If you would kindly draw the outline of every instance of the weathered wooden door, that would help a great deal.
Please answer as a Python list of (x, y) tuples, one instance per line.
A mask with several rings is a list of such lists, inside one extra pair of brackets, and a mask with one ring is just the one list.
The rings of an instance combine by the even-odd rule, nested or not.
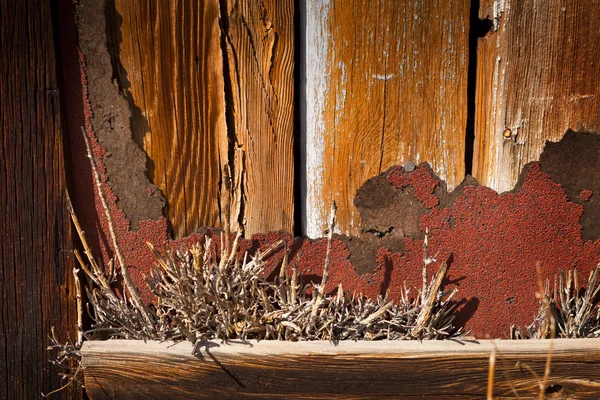
[(192, 239), (202, 226), (244, 226), (246, 235), (279, 230), (321, 237), (330, 203), (337, 201), (340, 234), (364, 236), (353, 197), (366, 180), (396, 164), (428, 162), (450, 190), (458, 186), (467, 173), (498, 192), (511, 191), (524, 165), (539, 158), (546, 140), (557, 141), (570, 129), (600, 132), (600, 57), (599, 2), (567, 0), (528, 1), (506, 0), (457, 1), (231, 0), (102, 0), (28, 2), (22, 0), (0, 3), (0, 123), (0, 195), (4, 206), (0, 215), (1, 297), (0, 398), (26, 398), (57, 386), (57, 371), (47, 363), (46, 343), (51, 324), (57, 327), (63, 339), (74, 326), (70, 227), (64, 209), (63, 194), (68, 182), (89, 237), (106, 259), (112, 254), (105, 238), (107, 227), (98, 203), (80, 135), (82, 125), (92, 140), (121, 241), (134, 268), (152, 263), (145, 241), (176, 246)]

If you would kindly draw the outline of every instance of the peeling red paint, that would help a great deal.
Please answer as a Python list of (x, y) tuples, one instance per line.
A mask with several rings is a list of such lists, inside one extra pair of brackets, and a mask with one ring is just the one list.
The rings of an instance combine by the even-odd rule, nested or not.
[(590, 190), (586, 190), (583, 190), (580, 192), (578, 197), (583, 201), (589, 201), (593, 194), (594, 193)]
[[(532, 164), (525, 173), (522, 187), (514, 193), (499, 194), (486, 187), (467, 187), (450, 208), (432, 208), (431, 212), (421, 216), (421, 230), (429, 229), (429, 255), (438, 253), (437, 262), (449, 260), (448, 287), (458, 286), (460, 297), (466, 300), (460, 319), (468, 319), (465, 327), (477, 336), (506, 337), (510, 324), (525, 325), (531, 322), (538, 308), (535, 292), (539, 289), (535, 266), (538, 261), (542, 263), (544, 279), (551, 278), (562, 270), (576, 268), (586, 276), (596, 265), (600, 257), (600, 241), (584, 243), (581, 238), (579, 221), (583, 208), (577, 204), (569, 202), (561, 186), (552, 182), (547, 174), (541, 171), (538, 164)], [(341, 282), (346, 290), (355, 290), (370, 296), (381, 294), (383, 289), (388, 289), (391, 298), (398, 299), (405, 281), (409, 287), (420, 287), (423, 252), (423, 241), (404, 238), (404, 253), (392, 253), (385, 249), (380, 250), (376, 261), (378, 266), (373, 274), (358, 276), (348, 261), (348, 251), (340, 242), (335, 245), (332, 260), (332, 273), (328, 287), (331, 291)], [(325, 242), (321, 240), (303, 247), (306, 255), (300, 263), (302, 273), (318, 274), (323, 265)], [(432, 188), (428, 180), (424, 180), (425, 188), (414, 187), (415, 193)], [(434, 273), (439, 264), (433, 264), (430, 273)], [(429, 170), (421, 167), (414, 172)], [(389, 283), (383, 280), (389, 274)]]
[[(428, 229), (430, 254), (438, 253), (437, 260), (430, 268), (430, 276), (436, 271), (441, 261), (450, 261), (447, 288), (457, 286), (463, 302), (459, 320), (475, 336), (507, 337), (510, 324), (525, 325), (531, 322), (538, 308), (535, 296), (538, 286), (535, 265), (540, 260), (544, 273), (543, 279), (551, 278), (562, 269), (575, 268), (586, 275), (600, 259), (600, 241), (584, 243), (581, 238), (579, 220), (583, 207), (568, 201), (561, 186), (554, 183), (534, 162), (525, 173), (522, 187), (514, 193), (499, 194), (487, 187), (467, 187), (450, 208), (438, 208), (432, 192), (439, 181), (428, 168), (421, 166), (409, 174), (395, 168), (390, 182), (405, 189), (412, 187), (416, 196), (430, 208), (431, 212), (420, 217), (421, 230)], [(382, 247), (373, 263), (377, 266), (372, 274), (358, 275), (349, 260), (349, 250), (344, 243), (336, 239), (333, 244), (330, 276), (326, 290), (334, 291), (340, 283), (346, 292), (356, 291), (372, 298), (388, 291), (390, 298), (398, 300), (405, 283), (415, 297), (420, 286), (424, 241), (404, 238), (404, 253), (393, 253)], [(203, 241), (203, 236), (198, 234), (176, 241), (168, 240), (167, 219), (143, 222), (137, 232), (130, 231), (128, 219), (116, 206), (116, 198), (108, 186), (104, 184), (120, 245), (134, 280), (140, 288), (146, 288), (143, 277), (155, 263), (145, 241), (153, 243), (159, 250), (176, 249)], [(325, 258), (326, 240), (301, 239), (296, 243), (290, 234), (278, 232), (253, 235), (240, 243), (240, 253), (262, 251), (281, 238), (293, 251), (289, 263), (298, 267), (298, 272), (310, 280), (319, 281)], [(283, 246), (267, 259), (266, 276), (280, 267), (284, 250)], [(103, 211), (97, 200), (96, 209), (103, 232), (108, 232)], [(219, 238), (213, 231), (207, 231), (214, 239), (215, 250), (220, 251)], [(105, 262), (110, 253), (107, 248), (102, 247)], [(103, 154), (95, 141), (95, 155)], [(143, 290), (145, 300), (151, 299), (148, 290)]]
[[(444, 259), (452, 254), (453, 260), (449, 273), (450, 280), (466, 277), (458, 284), (461, 295), (478, 299), (478, 310), (468, 324), (478, 336), (487, 333), (493, 336), (502, 336), (511, 324), (525, 325), (531, 322), (538, 306), (534, 294), (539, 286), (535, 266), (538, 261), (542, 263), (544, 275), (542, 279), (551, 278), (561, 270), (576, 267), (586, 275), (598, 262), (600, 251), (599, 243), (586, 247), (581, 237), (579, 221), (583, 208), (577, 204), (569, 202), (561, 186), (552, 182), (547, 174), (541, 172), (538, 164), (533, 164), (527, 171), (521, 188), (515, 193), (498, 194), (489, 188), (468, 186), (450, 209), (435, 210), (421, 218), (421, 229), (429, 228), (431, 233), (430, 244), (432, 252), (440, 251), (439, 258)], [(448, 224), (451, 217), (454, 221), (454, 227)]]
[(421, 201), (427, 208), (431, 208), (439, 204), (439, 200), (433, 193), (435, 189), (440, 183), (440, 179), (432, 175), (425, 166), (425, 163), (421, 163), (413, 172), (406, 172), (403, 167), (399, 166), (393, 169), (388, 176), (388, 181), (396, 187), (401, 190), (409, 186), (414, 188), (415, 192), (415, 197)]

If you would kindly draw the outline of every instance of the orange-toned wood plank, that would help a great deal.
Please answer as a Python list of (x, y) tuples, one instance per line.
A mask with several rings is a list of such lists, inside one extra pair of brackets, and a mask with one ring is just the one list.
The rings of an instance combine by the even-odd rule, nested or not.
[(218, 0), (198, 1), (191, 0), (173, 1), (114, 0), (116, 11), (112, 26), (113, 61), (117, 63), (116, 76), (131, 106), (133, 113), (131, 124), (133, 135), (137, 142), (148, 154), (148, 177), (161, 189), (168, 201), (168, 217), (172, 224), (175, 237), (182, 237), (205, 225), (216, 226), (221, 224), (219, 211), (221, 170), (228, 162), (228, 151), (223, 70), (223, 55), (221, 47), (220, 8)]
[(453, 188), (463, 180), (467, 109), (468, 44), (470, 1), (365, 1), (322, 1), (306, 2), (306, 43), (304, 132), (306, 136), (306, 208), (304, 213), (306, 231), (310, 237), (321, 236), (326, 222), (326, 211), (333, 200), (339, 204), (338, 220), (340, 232), (348, 234), (359, 234), (359, 216), (352, 204), (355, 192), (365, 180), (398, 163), (428, 161), (436, 172)]
[(242, 1), (228, 0), (227, 5), (227, 25), (226, 40), (230, 82), (232, 93), (233, 123), (232, 129), (236, 148), (244, 152), (243, 162), (235, 164), (236, 171), (243, 170), (243, 206), (246, 235), (274, 230), (294, 231), (294, 133), (293, 129), (294, 109), (294, 2), (289, 0)]
[(482, 1), (479, 17), (493, 19), (494, 31), (479, 41), (476, 105), (476, 136), (473, 168), (474, 176), (482, 183), (502, 192), (513, 189), (523, 165), (538, 159), (547, 140), (558, 141), (569, 128), (582, 131), (600, 132), (600, 54), (598, 47), (600, 32), (597, 22), (600, 18), (600, 3), (571, 0), (566, 1), (524, 2), (515, 0), (495, 1)]

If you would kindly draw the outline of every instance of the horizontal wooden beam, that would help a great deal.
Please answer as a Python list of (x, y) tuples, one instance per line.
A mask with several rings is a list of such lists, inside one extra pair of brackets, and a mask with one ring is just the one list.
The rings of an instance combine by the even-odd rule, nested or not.
[[(425, 397), (430, 399), (479, 398), (486, 397), (490, 354), (496, 352), (494, 398), (515, 398), (515, 392), (522, 399), (538, 398), (540, 382), (551, 343), (547, 340), (513, 341), (448, 341), (416, 342), (389, 341), (369, 342), (341, 342), (336, 345), (329, 342), (209, 342), (194, 357), (190, 343), (179, 344), (136, 341), (92, 341), (84, 343), (82, 360), (87, 390), (92, 399), (137, 399), (160, 398), (176, 399), (201, 398), (264, 398), (275, 399), (304, 398), (308, 399), (355, 398), (365, 399)], [(546, 390), (548, 398), (586, 399), (595, 397), (600, 390), (600, 369), (593, 365), (600, 362), (600, 339), (561, 339), (553, 341), (551, 369)]]

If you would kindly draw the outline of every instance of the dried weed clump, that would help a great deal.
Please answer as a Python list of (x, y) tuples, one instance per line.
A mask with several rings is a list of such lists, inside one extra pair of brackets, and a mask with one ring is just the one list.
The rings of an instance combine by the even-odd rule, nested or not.
[[(204, 244), (162, 255), (149, 243), (158, 263), (147, 281), (156, 299), (153, 305), (145, 308), (145, 314), (150, 316), (151, 324), (147, 323), (144, 315), (130, 297), (117, 295), (105, 281), (106, 273), (94, 267), (89, 268), (82, 263), (81, 267), (97, 287), (88, 291), (89, 310), (94, 322), (91, 329), (84, 334), (88, 337), (171, 340), (175, 341), (188, 340), (196, 345), (212, 339), (273, 340), (313, 340), (442, 339), (460, 333), (452, 326), (454, 305), (450, 301), (455, 292), (445, 293), (439, 290), (447, 268), (444, 263), (430, 283), (426, 278), (420, 294), (411, 299), (408, 288), (404, 290), (400, 301), (394, 302), (386, 296), (370, 299), (356, 293), (345, 293), (340, 284), (335, 293), (325, 293), (330, 266), (332, 234), (328, 236), (327, 252), (320, 285), (304, 284), (297, 272), (296, 263), (288, 263), (287, 250), (277, 277), (271, 280), (262, 278), (266, 258), (283, 245), (281, 241), (273, 244), (270, 248), (253, 256), (238, 257), (241, 231), (231, 243), (221, 236), (222, 248), (218, 257), (211, 249), (212, 239), (206, 236)], [(329, 232), (333, 232), (336, 211), (332, 208)], [(114, 269), (110, 268), (108, 276), (113, 280)]]
[(600, 275), (600, 264), (589, 275), (587, 284), (584, 289), (579, 285), (577, 270), (571, 270), (566, 273), (562, 272), (555, 277), (552, 291), (550, 291), (550, 281), (546, 280), (543, 289), (543, 294), (538, 293), (541, 305), (539, 312), (532, 323), (524, 329), (511, 326), (511, 338), (518, 339), (530, 338), (535, 339), (546, 339), (551, 338), (551, 331), (555, 330), (557, 338), (600, 338), (600, 305), (597, 301), (600, 290), (600, 283), (598, 279)]
[[(75, 342), (62, 345), (54, 337), (49, 348), (57, 353), (55, 362), (69, 371), (62, 376), (70, 381), (64, 387), (79, 380), (80, 350), (83, 340), (127, 339), (189, 341), (194, 344), (194, 351), (207, 340), (253, 339), (260, 340), (377, 340), (444, 339), (462, 333), (452, 325), (456, 303), (451, 300), (456, 291), (442, 292), (440, 288), (448, 267), (443, 262), (433, 278), (428, 280), (427, 267), (435, 259), (427, 257), (427, 240), (424, 249), (423, 285), (418, 294), (412, 298), (407, 288), (402, 292), (401, 301), (394, 302), (385, 295), (372, 300), (358, 293), (345, 293), (341, 284), (333, 294), (325, 291), (329, 274), (332, 239), (335, 223), (335, 204), (330, 213), (326, 257), (320, 284), (306, 284), (298, 274), (295, 263), (288, 263), (287, 249), (277, 278), (269, 280), (262, 277), (266, 258), (282, 246), (282, 242), (276, 243), (264, 252), (239, 257), (240, 230), (232, 244), (228, 231), (222, 234), (220, 255), (211, 250), (211, 239), (206, 236), (204, 245), (161, 254), (149, 244), (156, 258), (156, 266), (146, 281), (156, 298), (150, 306), (143, 303), (136, 287), (130, 277), (114, 231), (111, 214), (101, 186), (101, 181), (87, 135), (83, 133), (99, 196), (106, 215), (118, 267), (112, 261), (104, 268), (94, 258), (67, 194), (68, 206), (83, 247), (87, 262), (78, 251), (74, 251), (80, 266), (74, 273), (77, 292), (78, 336)], [(84, 291), (88, 302), (84, 307), (80, 278), (81, 270), (87, 279)], [(92, 321), (90, 329), (83, 329), (83, 312), (85, 308)], [(74, 361), (78, 369), (70, 368)]]
[[(266, 266), (265, 259), (283, 245), (281, 241), (273, 244), (270, 248), (251, 257), (246, 253), (242, 260), (238, 256), (240, 231), (231, 245), (221, 234), (222, 249), (218, 257), (212, 249), (212, 238), (205, 237), (204, 246), (198, 244), (187, 249), (160, 254), (152, 245), (148, 244), (155, 256), (156, 266), (146, 281), (156, 298), (150, 307), (133, 300), (130, 279), (125, 279), (126, 270), (116, 270), (112, 261), (104, 269), (95, 261), (76, 217), (72, 211), (73, 221), (81, 239), (89, 263), (75, 250), (76, 257), (88, 280), (85, 291), (88, 301), (86, 309), (92, 321), (91, 328), (87, 330), (82, 329), (83, 311), (81, 286), (78, 275), (80, 270), (75, 270), (79, 318), (78, 324), (79, 334), (75, 343), (60, 344), (54, 337), (48, 349), (57, 352), (53, 362), (66, 370), (61, 376), (69, 381), (62, 389), (75, 382), (80, 383), (80, 351), (83, 340), (126, 339), (189, 341), (193, 344), (193, 354), (209, 340), (328, 340), (335, 342), (342, 340), (382, 340), (442, 339), (460, 335), (461, 331), (452, 325), (456, 303), (451, 300), (456, 291), (444, 292), (439, 289), (448, 268), (444, 262), (430, 282), (427, 278), (427, 266), (432, 260), (426, 258), (423, 270), (423, 286), (416, 296), (410, 298), (409, 289), (404, 288), (400, 301), (394, 302), (385, 295), (372, 300), (358, 293), (346, 293), (340, 285), (334, 293), (325, 293), (330, 266), (330, 256), (336, 210), (332, 209), (326, 256), (321, 282), (317, 285), (304, 283), (297, 272), (296, 263), (288, 264), (287, 250), (278, 275), (273, 281), (261, 277)], [(118, 281), (123, 281), (123, 291), (117, 291), (114, 287)]]
[(157, 311), (161, 326), (169, 339), (190, 341), (196, 343), (212, 339), (313, 340), (442, 339), (458, 333), (452, 326), (453, 315), (450, 300), (454, 293), (442, 293), (439, 288), (447, 267), (443, 264), (435, 278), (423, 290), (425, 295), (410, 299), (408, 290), (404, 290), (401, 301), (395, 302), (382, 295), (373, 300), (355, 293), (345, 293), (341, 284), (332, 295), (325, 292), (330, 263), (331, 233), (328, 239), (328, 248), (321, 283), (317, 285), (302, 284), (294, 263), (290, 267), (286, 253), (277, 277), (271, 281), (260, 278), (266, 257), (282, 243), (276, 243), (263, 253), (242, 261), (236, 257), (239, 232), (233, 246), (222, 251), (219, 260), (210, 252), (211, 240), (207, 238), (204, 247), (196, 246), (187, 251), (171, 252), (163, 256), (154, 251), (159, 265), (149, 282), (160, 306)]

